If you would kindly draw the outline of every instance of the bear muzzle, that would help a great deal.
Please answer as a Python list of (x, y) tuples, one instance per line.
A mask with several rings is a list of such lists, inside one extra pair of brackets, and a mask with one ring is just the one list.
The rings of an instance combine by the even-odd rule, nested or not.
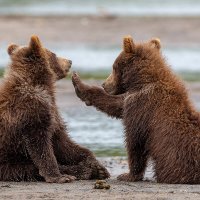
[(60, 58), (59, 63), (63, 71), (67, 73), (67, 71), (68, 73), (72, 65), (72, 61), (67, 59), (61, 59)]

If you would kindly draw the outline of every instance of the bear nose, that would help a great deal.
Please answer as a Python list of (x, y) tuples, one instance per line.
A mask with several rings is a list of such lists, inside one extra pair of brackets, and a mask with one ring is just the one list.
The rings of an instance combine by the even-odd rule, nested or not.
[(72, 61), (70, 60), (67, 61), (72, 65)]
[(105, 81), (102, 85), (103, 89), (105, 86)]

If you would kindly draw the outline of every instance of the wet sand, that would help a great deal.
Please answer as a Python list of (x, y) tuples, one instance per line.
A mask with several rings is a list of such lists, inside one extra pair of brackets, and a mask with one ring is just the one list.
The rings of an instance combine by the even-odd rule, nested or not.
[(127, 172), (127, 161), (123, 158), (99, 158), (102, 163), (107, 167), (111, 174), (111, 178), (106, 181), (112, 187), (108, 190), (102, 190), (94, 189), (95, 180), (83, 181), (75, 181), (71, 183), (59, 184), (52, 184), (41, 182), (0, 182), (0, 199), (5, 199), (14, 200), (18, 199), (22, 200), (26, 199), (43, 200), (50, 200), (57, 199), (62, 200), (66, 199), (73, 200), (89, 200), (100, 199), (104, 200), (125, 199), (129, 200), (133, 199), (138, 200), (156, 200), (169, 200), (200, 199), (200, 185), (179, 185), (159, 184), (152, 180), (145, 180), (141, 182), (130, 183), (126, 182), (121, 182), (116, 180), (116, 176), (121, 173)]
[(146, 181), (131, 183), (125, 182), (121, 182), (116, 180), (116, 172), (121, 173), (127, 172), (127, 164), (126, 160), (119, 158), (100, 158), (101, 162), (106, 166), (111, 173), (112, 177), (106, 182), (112, 187), (108, 190), (102, 190), (94, 189), (95, 180), (85, 181), (75, 181), (71, 183), (59, 184), (52, 184), (41, 182), (32, 182), (28, 183), (24, 182), (15, 183), (11, 182), (0, 182), (0, 199), (8, 199), (13, 200), (17, 199), (24, 200), (24, 199), (45, 200), (59, 199), (60, 200), (64, 199), (75, 200), (92, 200), (96, 199), (107, 200), (119, 199), (118, 200), (125, 199), (129, 200), (133, 199), (138, 200), (169, 200), (200, 199), (200, 185), (179, 185), (159, 184), (154, 181)]
[(92, 200), (96, 199), (107, 200), (116, 199), (120, 200), (125, 199), (129, 200), (133, 199), (140, 200), (178, 200), (191, 199), (196, 200), (200, 199), (200, 185), (191, 186), (193, 185), (171, 185), (143, 182), (131, 183), (119, 182), (112, 179), (107, 181), (111, 186), (111, 190), (100, 190), (94, 189), (94, 185), (95, 181), (76, 181), (72, 183), (60, 184), (34, 183), (0, 183), (0, 198), (5, 200), (6, 199), (18, 199), (22, 200), (27, 199), (41, 200), (39, 199), (48, 200), (57, 199), (62, 200), (66, 199), (75, 200)]
[(33, 34), (38, 34), (45, 43), (54, 44), (63, 44), (68, 43), (73, 45), (80, 44), (116, 45), (121, 45), (121, 40), (124, 35), (130, 34), (138, 41), (147, 40), (153, 37), (157, 37), (161, 38), (162, 44), (165, 46), (200, 46), (200, 17), (121, 17), (105, 15), (106, 16), (0, 16), (0, 26), (1, 28), (0, 41), (6, 44), (13, 42), (24, 44), (26, 44), (29, 37)]

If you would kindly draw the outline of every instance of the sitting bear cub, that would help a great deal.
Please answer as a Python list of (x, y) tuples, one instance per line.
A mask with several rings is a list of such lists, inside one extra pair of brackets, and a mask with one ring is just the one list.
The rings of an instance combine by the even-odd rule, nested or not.
[(71, 66), (71, 61), (58, 57), (53, 53), (41, 46), (38, 36), (32, 36), (30, 42), (29, 46), (21, 47), (13, 44), (8, 47), (8, 53), (11, 58), (11, 63), (6, 73), (4, 82), (0, 88), (0, 181), (31, 181), (44, 180), (47, 182), (56, 182), (60, 183), (67, 182), (77, 179), (90, 179), (97, 178), (101, 179), (108, 178), (109, 174), (105, 168), (99, 164), (92, 153), (87, 149), (80, 146), (73, 142), (67, 134), (65, 125), (58, 112), (55, 101), (55, 81), (65, 77)]
[(149, 158), (153, 160), (155, 164), (155, 175), (159, 183), (173, 183), (196, 184), (200, 184), (200, 115), (194, 108), (188, 97), (184, 84), (173, 73), (165, 61), (160, 51), (160, 42), (157, 38), (148, 42), (139, 44), (135, 43), (130, 36), (124, 38), (124, 45), (123, 50), (114, 62), (112, 72), (103, 85), (104, 90), (98, 87), (83, 84), (75, 72), (72, 77), (76, 92), (79, 98), (86, 102), (86, 104), (94, 106), (99, 110), (106, 113), (110, 116), (122, 119), (125, 129), (125, 142), (128, 154), (129, 173), (120, 175), (118, 179), (124, 181), (139, 181), (143, 179), (144, 172)]

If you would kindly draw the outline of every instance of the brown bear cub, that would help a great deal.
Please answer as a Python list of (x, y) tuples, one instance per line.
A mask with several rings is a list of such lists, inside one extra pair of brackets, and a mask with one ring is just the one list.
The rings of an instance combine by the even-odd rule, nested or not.
[(118, 176), (118, 179), (124, 181), (139, 181), (143, 179), (144, 172), (149, 158), (153, 159), (155, 166), (155, 175), (159, 183), (200, 184), (200, 115), (194, 108), (188, 97), (184, 84), (174, 75), (161, 54), (160, 49), (160, 42), (157, 38), (148, 42), (139, 44), (135, 43), (130, 36), (124, 38), (124, 48), (113, 64), (113, 68), (112, 72), (103, 85), (104, 90), (98, 87), (93, 87), (82, 83), (76, 73), (73, 74), (73, 81), (77, 95), (88, 105), (93, 105), (99, 110), (105, 112), (110, 116), (122, 119), (125, 129), (125, 141), (128, 154), (129, 169), (129, 173)]
[(91, 179), (95, 178), (104, 179), (109, 177), (109, 173), (95, 158), (93, 154), (89, 150), (78, 145), (69, 138), (65, 125), (58, 112), (55, 101), (55, 81), (66, 76), (71, 66), (71, 61), (58, 57), (53, 53), (41, 46), (38, 36), (32, 36), (30, 42), (29, 46), (21, 47), (13, 44), (8, 47), (8, 52), (11, 58), (11, 63), (6, 73), (4, 82), (0, 88), (0, 181), (31, 181), (44, 180), (47, 182), (53, 182), (60, 183), (69, 182), (75, 179)]

